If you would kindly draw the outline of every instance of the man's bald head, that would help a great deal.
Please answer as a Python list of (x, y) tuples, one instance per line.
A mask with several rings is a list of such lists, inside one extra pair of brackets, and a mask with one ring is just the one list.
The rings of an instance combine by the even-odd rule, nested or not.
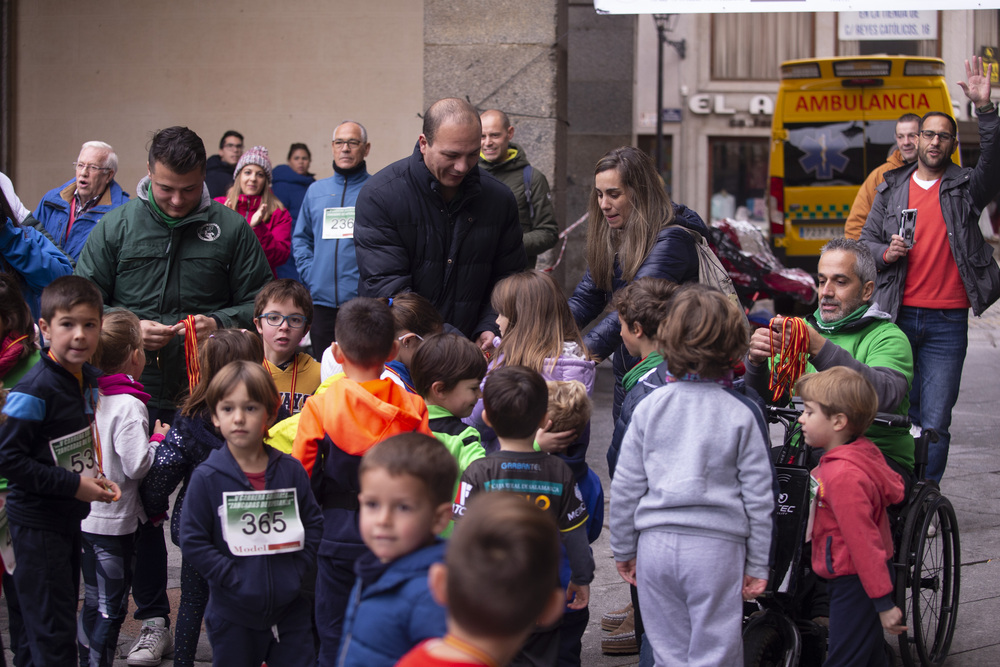
[(429, 107), (424, 116), (422, 133), (428, 144), (433, 144), (438, 130), (444, 124), (466, 127), (474, 127), (478, 136), (481, 130), (481, 123), (479, 115), (475, 108), (467, 101), (456, 98), (446, 98), (436, 102)]
[(509, 145), (514, 133), (514, 129), (510, 124), (509, 117), (503, 111), (492, 109), (484, 112), (481, 116), (482, 129), (481, 140), (481, 155), (487, 162), (500, 163), (507, 160)]

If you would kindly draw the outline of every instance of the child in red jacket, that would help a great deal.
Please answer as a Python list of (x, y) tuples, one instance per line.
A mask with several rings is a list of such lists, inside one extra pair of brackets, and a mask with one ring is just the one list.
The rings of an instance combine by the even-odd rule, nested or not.
[(907, 629), (902, 625), (902, 611), (892, 602), (893, 580), (891, 574), (892, 542), (886, 508), (904, 500), (904, 484), (901, 476), (889, 467), (879, 449), (862, 435), (875, 418), (877, 398), (874, 388), (860, 373), (845, 367), (836, 367), (822, 372), (805, 375), (796, 385), (796, 391), (804, 400), (804, 410), (799, 419), (807, 445), (825, 450), (819, 465), (812, 473), (817, 503), (812, 534), (812, 566), (817, 575), (829, 579), (830, 607), (829, 652), (825, 667), (883, 664), (883, 628), (891, 634), (899, 634)]

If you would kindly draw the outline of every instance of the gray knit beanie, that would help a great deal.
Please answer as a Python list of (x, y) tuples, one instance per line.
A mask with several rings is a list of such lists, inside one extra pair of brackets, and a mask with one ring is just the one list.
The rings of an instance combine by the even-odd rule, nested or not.
[(234, 173), (234, 179), (237, 178), (240, 172), (246, 165), (251, 164), (261, 167), (265, 172), (269, 182), (272, 180), (272, 166), (269, 158), (267, 149), (263, 146), (255, 146), (244, 152), (237, 163)]

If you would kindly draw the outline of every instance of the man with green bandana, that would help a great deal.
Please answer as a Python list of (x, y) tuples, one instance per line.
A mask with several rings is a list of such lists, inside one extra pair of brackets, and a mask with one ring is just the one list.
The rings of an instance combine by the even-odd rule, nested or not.
[[(148, 176), (137, 185), (138, 197), (104, 215), (87, 239), (75, 271), (98, 285), (107, 306), (127, 308), (139, 317), (146, 361), (141, 381), (151, 397), (148, 402), (149, 422), (173, 423), (173, 411), (187, 386), (187, 367), (184, 354), (185, 318), (193, 314), (197, 339), (206, 340), (217, 328), (234, 327), (251, 329), (255, 295), (273, 276), (255, 233), (241, 215), (212, 200), (205, 185), (206, 153), (202, 139), (188, 128), (175, 126), (157, 132), (152, 139), (147, 162)], [(140, 633), (128, 656), (128, 665), (157, 665), (173, 644), (168, 625), (167, 556), (161, 522), (153, 520), (140, 524), (134, 549), (136, 561), (132, 591), (137, 607), (135, 618), (144, 621)], [(200, 626), (201, 618), (183, 614), (184, 622)]]
[[(877, 390), (879, 411), (905, 415), (909, 407), (909, 390), (913, 377), (912, 351), (907, 337), (872, 300), (876, 275), (875, 261), (866, 245), (854, 240), (841, 238), (831, 241), (823, 247), (818, 266), (819, 307), (814, 315), (808, 318), (810, 362), (806, 371), (821, 371), (836, 366), (846, 366), (861, 372)], [(771, 351), (781, 349), (780, 318), (773, 329), (761, 328), (753, 333), (747, 358), (746, 384), (768, 402), (773, 398), (768, 386)], [(872, 425), (866, 434), (880, 449), (897, 472), (913, 473), (914, 440), (906, 428)]]

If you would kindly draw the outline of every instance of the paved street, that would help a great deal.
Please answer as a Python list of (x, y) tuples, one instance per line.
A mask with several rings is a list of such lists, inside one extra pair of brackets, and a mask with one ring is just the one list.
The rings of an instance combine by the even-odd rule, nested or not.
[[(970, 321), (970, 341), (959, 402), (955, 410), (951, 454), (947, 473), (941, 490), (954, 504), (960, 528), (963, 567), (957, 629), (947, 667), (977, 667), (1000, 664), (1000, 638), (997, 633), (995, 619), (1000, 618), (1000, 503), (1000, 457), (996, 452), (1000, 422), (1000, 349), (1000, 306), (996, 306), (981, 318)], [(600, 617), (606, 611), (624, 606), (628, 600), (628, 589), (616, 572), (607, 539), (607, 524), (601, 537), (594, 545), (597, 574), (591, 589), (591, 621), (584, 638), (583, 665), (606, 667), (637, 664), (636, 656), (611, 657), (600, 654), (600, 639), (605, 635), (600, 628)], [(595, 404), (590, 464), (600, 474), (607, 493), (608, 479), (604, 453), (612, 431), (610, 412), (613, 377), (609, 362), (600, 366), (594, 400)], [(170, 544), (170, 595), (175, 613), (179, 591), (179, 552)], [(127, 651), (137, 633), (136, 623), (130, 620), (122, 630), (120, 650)], [(210, 650), (203, 634), (198, 664), (211, 664)], [(9, 646), (5, 604), (0, 610), (0, 625), (5, 646)], [(125, 659), (120, 659), (114, 664), (125, 666)], [(166, 667), (173, 665), (167, 658), (162, 664)]]

